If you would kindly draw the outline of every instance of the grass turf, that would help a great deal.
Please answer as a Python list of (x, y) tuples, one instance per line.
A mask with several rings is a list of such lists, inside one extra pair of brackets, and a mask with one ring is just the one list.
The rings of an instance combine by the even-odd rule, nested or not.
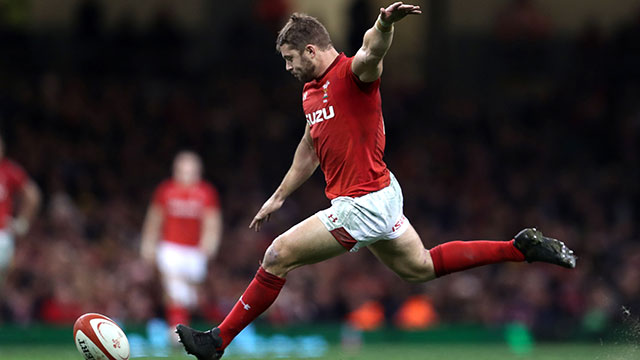
[[(640, 359), (640, 345), (557, 344), (537, 344), (529, 354), (514, 354), (506, 345), (498, 344), (426, 344), (422, 345), (389, 343), (385, 344), (365, 345), (358, 351), (345, 352), (340, 347), (333, 347), (323, 357), (311, 359), (352, 360), (427, 360), (431, 359), (444, 360), (470, 359), (479, 360), (533, 359), (548, 360), (582, 360), (586, 359), (605, 360), (623, 360)], [(73, 345), (68, 346), (0, 346), (0, 360), (78, 360), (82, 358)], [(162, 359), (177, 360), (194, 359), (176, 351), (174, 355), (162, 358), (150, 357), (144, 357), (136, 359)], [(224, 357), (225, 360), (239, 360), (243, 358), (233, 356)], [(261, 358), (266, 360), (275, 358)]]

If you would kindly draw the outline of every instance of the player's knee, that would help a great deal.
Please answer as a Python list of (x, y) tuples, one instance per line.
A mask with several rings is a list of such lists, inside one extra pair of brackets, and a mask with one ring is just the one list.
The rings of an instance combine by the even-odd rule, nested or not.
[(292, 261), (291, 258), (291, 253), (285, 244), (281, 235), (275, 239), (266, 251), (263, 259), (262, 266), (268, 272), (278, 276), (284, 276), (288, 271)]
[(273, 243), (267, 248), (267, 249), (264, 255), (262, 263), (262, 267), (266, 269), (271, 268), (277, 266), (280, 260), (279, 253)]

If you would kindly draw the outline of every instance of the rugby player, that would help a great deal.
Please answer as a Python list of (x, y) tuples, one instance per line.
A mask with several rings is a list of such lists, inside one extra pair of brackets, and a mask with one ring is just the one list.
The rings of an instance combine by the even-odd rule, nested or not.
[(302, 93), (302, 103), (307, 123), (304, 134), (295, 152), (292, 164), (281, 183), (255, 216), (249, 226), (257, 231), (281, 207), (288, 196), (310, 177), (319, 165), (325, 175), (327, 196), (332, 206), (306, 219), (276, 238), (267, 250), (255, 277), (232, 310), (218, 327), (202, 333), (181, 324), (176, 330), (187, 352), (201, 360), (218, 359), (235, 336), (274, 302), (284, 284), (287, 273), (300, 266), (314, 263), (365, 247), (402, 278), (411, 282), (424, 282), (454, 272), (482, 265), (510, 261), (542, 261), (570, 268), (575, 267), (575, 256), (561, 241), (543, 236), (537, 229), (524, 229), (509, 241), (457, 241), (445, 243), (427, 250), (410, 222), (403, 214), (403, 198), (399, 183), (383, 161), (385, 134), (379, 89), (384, 57), (391, 45), (395, 24), (406, 16), (421, 14), (421, 7), (397, 2), (386, 8), (382, 8), (374, 26), (365, 33), (362, 46), (352, 58), (336, 51), (324, 26), (315, 17), (294, 13), (278, 34), (276, 46), (285, 62), (286, 70), (305, 84)]
[(219, 246), (222, 228), (222, 219), (216, 187), (201, 179), (202, 165), (200, 157), (194, 152), (182, 151), (175, 157), (173, 165), (173, 177), (161, 183), (157, 188), (147, 212), (143, 227), (141, 245), (141, 258), (157, 266), (164, 286), (167, 323), (173, 328), (180, 323), (189, 323), (190, 312), (197, 305), (198, 295), (198, 286), (205, 280), (208, 260), (215, 256)]
[[(0, 136), (0, 290), (1, 290), (4, 279), (12, 260), (15, 249), (15, 237), (19, 237), (25, 235), (28, 231), (32, 220), (40, 204), (40, 190), (36, 184), (28, 175), (21, 166), (4, 156), (4, 142)], [(13, 205), (17, 202), (17, 206)]]

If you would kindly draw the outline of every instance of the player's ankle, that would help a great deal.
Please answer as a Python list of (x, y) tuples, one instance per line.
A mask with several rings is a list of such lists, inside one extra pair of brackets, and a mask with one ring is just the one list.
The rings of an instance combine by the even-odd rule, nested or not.
[(222, 340), (222, 345), (216, 349), (219, 350), (224, 350), (229, 344), (233, 339), (234, 336), (230, 334), (228, 330), (226, 332), (224, 327), (220, 326), (217, 328), (220, 330), (219, 335)]

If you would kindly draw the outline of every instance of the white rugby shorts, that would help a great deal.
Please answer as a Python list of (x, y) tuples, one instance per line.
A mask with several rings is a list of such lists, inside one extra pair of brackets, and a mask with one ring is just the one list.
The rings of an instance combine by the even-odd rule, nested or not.
[(159, 245), (157, 253), (157, 264), (160, 272), (169, 277), (178, 277), (194, 283), (201, 283), (205, 278), (207, 270), (207, 257), (200, 251), (198, 247), (182, 245), (166, 241), (162, 241)]
[(162, 275), (165, 290), (171, 301), (184, 307), (191, 308), (197, 305), (198, 295), (196, 285), (202, 283), (206, 277), (207, 267), (207, 258), (197, 247), (183, 245), (165, 241), (162, 241), (159, 245), (157, 253), (157, 262), (158, 268)]
[(409, 228), (409, 221), (403, 214), (403, 197), (401, 188), (394, 175), (390, 173), (391, 182), (388, 186), (380, 190), (355, 198), (343, 196), (335, 198), (331, 202), (332, 206), (327, 209), (315, 213), (325, 226), (329, 230), (339, 243), (352, 252), (381, 240), (392, 240), (402, 235)]
[(10, 264), (12, 260), (14, 253), (14, 239), (12, 235), (8, 231), (4, 230), (0, 230), (0, 270), (6, 269)]

